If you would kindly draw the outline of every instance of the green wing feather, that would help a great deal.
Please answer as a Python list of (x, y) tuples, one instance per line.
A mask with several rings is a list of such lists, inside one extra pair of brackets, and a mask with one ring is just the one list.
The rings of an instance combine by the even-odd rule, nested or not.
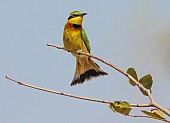
[(91, 50), (89, 41), (85, 31), (83, 27), (82, 30), (81, 36), (87, 48), (87, 49), (89, 52), (90, 54), (90, 50)]

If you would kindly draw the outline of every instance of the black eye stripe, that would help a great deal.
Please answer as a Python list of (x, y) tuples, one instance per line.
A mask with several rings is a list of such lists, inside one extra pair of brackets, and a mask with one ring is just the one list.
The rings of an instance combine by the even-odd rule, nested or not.
[(69, 16), (68, 20), (70, 20), (70, 19), (78, 16), (80, 15), (76, 15), (74, 14), (70, 16)]
[(71, 20), (69, 19), (73, 18), (73, 16), (69, 16), (68, 20)]
[(80, 15), (78, 15), (74, 14), (71, 16), (76, 17)]

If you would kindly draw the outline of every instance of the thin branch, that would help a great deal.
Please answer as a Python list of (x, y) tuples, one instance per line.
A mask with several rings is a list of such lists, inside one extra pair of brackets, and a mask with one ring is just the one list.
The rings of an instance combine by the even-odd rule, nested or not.
[(170, 123), (170, 121), (167, 120), (162, 118), (163, 119), (160, 118), (148, 116), (135, 115), (129, 115), (131, 114), (127, 115), (124, 116), (127, 116), (135, 118), (149, 118), (163, 121), (169, 123)]
[[(148, 96), (151, 102), (150, 101), (150, 105), (151, 105), (161, 110), (166, 114), (169, 116), (170, 116), (170, 111), (168, 109), (164, 108), (160, 105), (156, 103), (149, 89), (147, 89), (135, 79), (129, 74), (116, 66), (114, 64), (107, 62), (104, 60), (91, 54), (86, 53), (78, 51), (75, 52), (78, 54), (80, 54), (88, 56), (93, 58), (104, 63), (105, 64), (113, 68), (117, 71), (121, 73), (127, 77), (131, 80), (140, 88), (147, 93)], [(51, 44), (47, 44), (47, 46), (49, 46), (59, 49), (61, 49), (65, 50), (65, 49), (59, 46), (56, 46)]]
[[(84, 100), (88, 100), (89, 101), (102, 103), (109, 104), (114, 103), (112, 102), (107, 100), (103, 100), (91, 98), (80, 96), (70, 94), (62, 92), (51, 90), (47, 89), (32, 85), (19, 81), (12, 78), (8, 76), (6, 76), (6, 79), (10, 80), (20, 85), (21, 85), (31, 88), (38, 90), (44, 91), (47, 92), (56, 94), (65, 96), (79, 99)], [(129, 104), (133, 107), (153, 107), (149, 104)]]
[(47, 46), (49, 46), (59, 49), (60, 49), (67, 51), (62, 47), (54, 45), (48, 43)]

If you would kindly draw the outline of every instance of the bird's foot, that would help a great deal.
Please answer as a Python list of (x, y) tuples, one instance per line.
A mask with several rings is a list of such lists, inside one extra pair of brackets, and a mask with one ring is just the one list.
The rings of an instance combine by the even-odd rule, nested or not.
[(81, 51), (82, 53), (82, 50), (77, 50), (76, 52), (79, 56)]

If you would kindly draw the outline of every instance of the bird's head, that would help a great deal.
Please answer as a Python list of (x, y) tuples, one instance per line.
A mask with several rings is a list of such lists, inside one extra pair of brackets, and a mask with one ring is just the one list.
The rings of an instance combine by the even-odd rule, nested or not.
[(87, 13), (83, 13), (79, 11), (74, 11), (72, 12), (71, 12), (68, 18), (68, 22), (72, 24), (75, 24), (82, 25), (83, 17), (85, 15), (87, 15)]

